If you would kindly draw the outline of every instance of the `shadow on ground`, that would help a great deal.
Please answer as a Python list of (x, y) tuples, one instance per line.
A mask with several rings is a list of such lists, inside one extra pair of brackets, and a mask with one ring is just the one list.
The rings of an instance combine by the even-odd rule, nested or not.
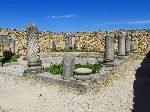
[(136, 79), (134, 82), (133, 89), (134, 87), (134, 96), (133, 101), (134, 103), (132, 112), (150, 112), (150, 52), (149, 52), (146, 57), (141, 63), (141, 67), (138, 68), (135, 75)]

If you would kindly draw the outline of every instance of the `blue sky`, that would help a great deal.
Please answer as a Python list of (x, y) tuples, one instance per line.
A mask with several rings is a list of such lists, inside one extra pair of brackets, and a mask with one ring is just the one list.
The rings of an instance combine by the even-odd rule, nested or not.
[(26, 24), (30, 23), (34, 23), (41, 31), (46, 31), (44, 30), (59, 32), (81, 31), (96, 30), (104, 30), (127, 29), (150, 29), (150, 0), (0, 0), (0, 27), (3, 28), (8, 28), (25, 29)]

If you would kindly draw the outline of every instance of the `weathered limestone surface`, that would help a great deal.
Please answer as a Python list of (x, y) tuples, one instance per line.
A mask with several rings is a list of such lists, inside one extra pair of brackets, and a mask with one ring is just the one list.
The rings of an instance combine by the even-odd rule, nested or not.
[(119, 34), (118, 43), (118, 56), (125, 56), (125, 43), (126, 33), (124, 31)]
[(129, 35), (127, 35), (125, 41), (125, 54), (128, 55), (130, 54), (130, 49), (131, 41)]
[(9, 43), (10, 49), (12, 53), (15, 53), (15, 41), (11, 39), (10, 38)]
[(113, 62), (114, 60), (114, 38), (112, 34), (108, 33), (107, 35), (106, 33), (105, 40), (105, 47), (104, 58), (104, 62), (105, 66), (114, 66)]
[(91, 80), (92, 78), (92, 74), (91, 76), (92, 70), (93, 69), (85, 68), (78, 68), (74, 70), (74, 76), (73, 74), (74, 79), (85, 81), (87, 80)]
[(92, 69), (86, 68), (78, 68), (73, 71), (77, 74), (85, 75), (88, 75), (92, 73)]
[(63, 79), (67, 79), (73, 77), (73, 73), (75, 68), (75, 57), (73, 55), (69, 54), (65, 54), (63, 57), (63, 68), (62, 75)]
[(56, 43), (53, 39), (52, 41), (52, 50), (55, 50), (56, 48)]
[[(93, 31), (89, 32), (71, 32), (69, 33), (72, 38), (72, 46), (74, 46), (74, 42), (77, 41), (78, 43), (78, 48), (83, 48), (89, 50), (104, 50), (104, 43), (105, 39), (106, 31)], [(52, 48), (50, 45), (51, 41), (54, 40), (55, 40), (56, 44), (56, 48), (63, 48), (65, 47), (65, 43), (67, 39), (66, 37), (66, 33), (57, 33), (51, 32), (45, 31), (47, 32), (39, 32), (40, 40), (39, 38), (40, 44), (40, 48), (41, 52), (45, 52), (43, 53), (49, 52), (53, 49)], [(126, 33), (127, 31), (130, 35), (130, 36), (134, 42), (134, 44), (136, 51), (134, 51), (140, 53), (144, 53), (148, 52), (148, 46), (150, 42), (150, 30), (127, 30)], [(26, 54), (27, 52), (27, 47), (26, 43), (27, 43), (25, 30), (8, 29), (4, 29), (0, 28), (0, 34), (6, 34), (12, 36), (15, 41), (16, 49), (15, 47), (16, 52), (22, 54)], [(118, 35), (120, 31), (121, 30), (117, 30), (113, 31), (114, 35), (114, 45), (115, 51), (117, 50), (118, 46), (117, 44), (118, 40)]]
[(43, 71), (42, 63), (40, 59), (40, 55), (39, 52), (40, 54), (39, 39), (39, 34), (38, 30), (34, 25), (30, 24), (29, 25), (28, 23), (26, 32), (27, 34), (27, 52), (28, 50), (27, 55), (27, 59), (28, 63), (27, 66), (28, 64), (27, 71), (26, 69), (24, 74), (27, 75), (25, 74), (30, 74), (39, 73)]
[(105, 44), (106, 42), (105, 47), (105, 51), (104, 56), (105, 62), (113, 61), (114, 59), (114, 41), (113, 43), (114, 39), (110, 34), (107, 34), (105, 38)]

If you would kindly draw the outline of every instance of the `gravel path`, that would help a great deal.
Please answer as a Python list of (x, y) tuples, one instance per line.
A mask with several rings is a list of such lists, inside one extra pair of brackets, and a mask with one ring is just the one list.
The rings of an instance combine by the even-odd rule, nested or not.
[(6, 75), (1, 74), (0, 77), (0, 106), (4, 109), (9, 112), (131, 112), (133, 108), (133, 102), (134, 92), (133, 85), (135, 78), (136, 69), (140, 67), (140, 64), (142, 60), (136, 60), (129, 62), (120, 68), (121, 69), (116, 76), (120, 78), (114, 80), (111, 84), (106, 87), (102, 88), (102, 90), (96, 93), (88, 93), (81, 95), (75, 94), (75, 93), (60, 89), (59, 87), (52, 85), (43, 84), (39, 82), (30, 81), (22, 80), (13, 77), (9, 77)]

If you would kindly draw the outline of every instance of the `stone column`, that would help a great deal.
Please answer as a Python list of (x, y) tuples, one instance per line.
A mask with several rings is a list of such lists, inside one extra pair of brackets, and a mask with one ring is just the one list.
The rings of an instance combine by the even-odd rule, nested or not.
[(52, 40), (52, 50), (56, 50), (56, 44), (55, 40)]
[(133, 53), (135, 52), (134, 43), (133, 36), (131, 39), (130, 48), (130, 52)]
[(118, 39), (118, 57), (117, 55), (118, 59), (125, 59), (125, 43), (126, 33), (124, 31), (120, 33)]
[(0, 51), (1, 49), (0, 55), (3, 55), (2, 50), (2, 36), (0, 34), (0, 44), (1, 42), (0, 47)]
[(75, 57), (73, 55), (69, 54), (65, 54), (63, 57), (63, 65), (62, 63), (63, 67), (62, 76), (63, 79), (67, 79), (73, 77), (73, 73), (75, 68)]
[(76, 39), (74, 42), (74, 49), (77, 49), (78, 47), (78, 41)]
[(127, 35), (125, 39), (125, 53), (126, 55), (130, 55), (130, 45), (131, 43), (129, 35)]
[(70, 34), (66, 34), (66, 39), (65, 48), (68, 49), (72, 43), (72, 38)]
[(114, 66), (114, 62), (113, 64), (114, 58), (114, 36), (113, 36), (109, 34), (108, 33), (105, 37), (105, 47), (104, 58), (104, 62), (105, 66), (109, 66), (107, 67), (111, 66)]
[(33, 74), (40, 73), (43, 71), (42, 63), (40, 59), (40, 55), (39, 52), (40, 54), (39, 41), (39, 33), (37, 28), (32, 24), (28, 24), (26, 29), (27, 39), (27, 62), (28, 60), (27, 67), (28, 65), (27, 70), (24, 71), (24, 75), (28, 75), (29, 73), (29, 75)]
[(4, 43), (2, 38), (1, 41), (1, 51), (3, 57), (4, 47)]
[(12, 39), (10, 39), (9, 42), (10, 49), (12, 53), (15, 53), (15, 41)]

